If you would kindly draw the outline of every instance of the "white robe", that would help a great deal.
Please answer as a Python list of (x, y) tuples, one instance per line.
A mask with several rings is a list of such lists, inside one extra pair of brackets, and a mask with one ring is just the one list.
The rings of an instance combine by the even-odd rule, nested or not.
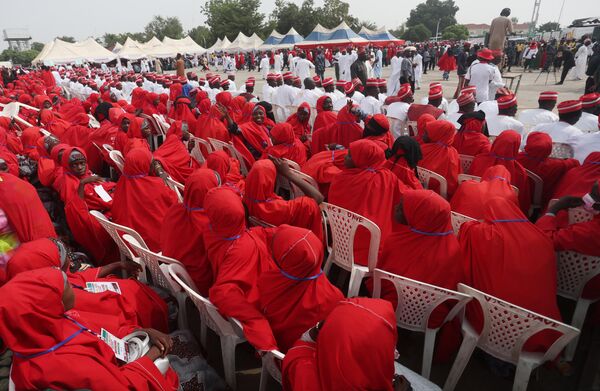
[(262, 78), (264, 80), (266, 80), (268, 74), (270, 69), (269, 58), (265, 56), (265, 57), (262, 58), (259, 64), (259, 68), (261, 72)]
[(391, 72), (387, 83), (387, 87), (388, 95), (392, 96), (396, 95), (400, 87), (400, 81), (399, 81), (401, 70), (401, 63), (402, 59), (395, 56), (390, 61), (391, 68)]
[(575, 62), (574, 73), (573, 75), (576, 80), (581, 80), (587, 78), (585, 73), (587, 65), (587, 60), (590, 53), (588, 46), (582, 45), (577, 51), (575, 55)]
[(550, 123), (557, 122), (559, 119), (558, 115), (548, 110), (538, 108), (534, 109), (529, 109), (521, 111), (517, 119), (528, 129), (543, 123)]
[(282, 61), (282, 56), (281, 54), (277, 54), (275, 55), (274, 56), (274, 72), (277, 73), (281, 73), (283, 60)]
[(368, 96), (361, 100), (360, 106), (359, 104), (360, 109), (364, 114), (371, 115), (380, 114), (381, 112), (381, 104), (379, 100), (371, 96)]
[(503, 131), (508, 130), (514, 130), (522, 136), (524, 136), (525, 134), (524, 125), (513, 117), (508, 116), (504, 115), (498, 115), (492, 116), (488, 118), (486, 114), (486, 119), (488, 130), (490, 136), (496, 136), (500, 135)]
[(292, 104), (292, 105), (297, 106), (298, 106), (304, 102), (308, 103), (311, 108), (315, 108), (316, 106), (317, 101), (320, 96), (317, 90), (313, 90), (303, 89), (300, 94), (297, 95)]
[(584, 161), (590, 153), (600, 151), (600, 132), (594, 132), (596, 133), (585, 134), (578, 137), (572, 146), (574, 150), (574, 158), (578, 160), (582, 165)]
[(298, 77), (301, 79), (302, 83), (304, 82), (304, 79), (312, 77), (311, 76), (311, 72), (310, 70), (315, 68), (314, 64), (308, 60), (306, 59), (300, 58), (297, 62), (295, 66), (296, 72)]
[(579, 120), (574, 126), (581, 130), (582, 132), (589, 133), (598, 132), (599, 129), (598, 116), (586, 112), (582, 112), (581, 118)]
[(276, 91), (272, 94), (271, 99), (271, 103), (274, 103), (284, 107), (284, 108), (289, 105), (293, 105), (295, 99), (298, 93), (298, 89), (288, 85), (284, 84), (276, 89)]
[(553, 142), (567, 143), (573, 146), (583, 133), (582, 131), (571, 125), (565, 122), (559, 121), (557, 122), (544, 124), (540, 124), (532, 128), (530, 132), (536, 131), (546, 133), (551, 136)]
[(412, 61), (414, 65), (416, 65), (414, 68), (415, 84), (415, 88), (420, 88), (422, 75), (423, 73), (423, 67), (422, 56), (418, 53), (414, 56)]

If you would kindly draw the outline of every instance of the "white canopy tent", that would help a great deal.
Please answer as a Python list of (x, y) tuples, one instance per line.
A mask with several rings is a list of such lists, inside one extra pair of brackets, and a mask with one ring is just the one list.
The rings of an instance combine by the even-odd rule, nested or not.
[(116, 55), (102, 46), (94, 39), (90, 37), (90, 38), (80, 42), (76, 42), (73, 46), (76, 50), (81, 53), (86, 61), (91, 62), (100, 63), (104, 63), (112, 61), (116, 59)]
[(71, 43), (56, 39), (46, 44), (43, 49), (32, 62), (36, 64), (54, 65), (61, 64), (89, 62), (105, 63), (114, 60), (116, 55), (103, 47), (91, 38), (89, 38), (83, 41), (75, 43)]
[(218, 38), (214, 45), (213, 45), (206, 51), (210, 52), (218, 52), (220, 51), (229, 50), (231, 43), (227, 37), (226, 35), (223, 39)]
[(191, 37), (187, 36), (182, 39), (172, 39), (168, 37), (164, 37), (162, 44), (165, 46), (174, 50), (172, 53), (174, 57), (177, 53), (186, 54), (202, 54), (206, 52), (206, 49), (199, 45), (198, 45)]
[(275, 30), (273, 30), (270, 35), (266, 38), (264, 42), (259, 48), (261, 50), (266, 50), (273, 49), (275, 45), (276, 45), (281, 41), (284, 36), (284, 35), (279, 33)]
[(128, 37), (126, 41), (124, 42), (123, 47), (120, 51), (118, 56), (122, 59), (133, 60), (137, 60), (148, 57), (145, 51), (144, 45), (136, 41), (129, 37)]
[(249, 42), (250, 38), (241, 32), (239, 32), (238, 36), (231, 43), (231, 44), (227, 50), (235, 52), (236, 51), (241, 51), (246, 50), (246, 48)]

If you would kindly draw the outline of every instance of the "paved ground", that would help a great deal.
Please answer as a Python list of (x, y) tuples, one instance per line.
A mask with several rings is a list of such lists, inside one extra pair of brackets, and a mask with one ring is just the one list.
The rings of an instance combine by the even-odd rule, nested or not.
[[(517, 94), (519, 109), (537, 108), (537, 99), (540, 92), (550, 90), (559, 92), (559, 101), (573, 99), (577, 99), (583, 94), (585, 81), (566, 81), (564, 85), (556, 86), (553, 72), (548, 74), (544, 73), (540, 75), (540, 72), (522, 73), (522, 68), (513, 67), (510, 75), (523, 75)], [(423, 97), (427, 96), (428, 90), (428, 86), (430, 82), (441, 82), (444, 90), (444, 97), (449, 100), (452, 98), (458, 82), (458, 78), (455, 72), (451, 74), (449, 81), (442, 81), (442, 74), (439, 70), (435, 70), (423, 75), (422, 88), (415, 93), (415, 100), (418, 101)], [(264, 82), (261, 78), (260, 73), (256, 72), (241, 71), (236, 73), (236, 82), (239, 87), (250, 76), (254, 76), (258, 82), (255, 91), (260, 94)], [(328, 68), (326, 72), (326, 77), (336, 77), (333, 68)], [(383, 68), (383, 78), (388, 78), (390, 73), (390, 67)], [(200, 76), (206, 74), (195, 69), (196, 73)], [(557, 72), (555, 77), (560, 78), (560, 72)], [(506, 85), (510, 87), (510, 82)], [(546, 76), (548, 76), (546, 85)], [(516, 81), (514, 87), (516, 87)]]

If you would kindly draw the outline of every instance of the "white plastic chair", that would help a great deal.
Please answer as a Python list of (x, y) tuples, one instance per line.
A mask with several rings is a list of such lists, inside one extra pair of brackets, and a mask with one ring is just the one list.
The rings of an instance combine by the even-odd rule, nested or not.
[(124, 167), (125, 162), (122, 153), (118, 150), (113, 150), (109, 152), (109, 156), (121, 173), (123, 173)]
[(286, 121), (288, 116), (286, 108), (282, 106), (277, 104), (271, 103), (274, 116), (277, 123), (285, 122)]
[(170, 176), (166, 178), (166, 182), (167, 186), (175, 192), (177, 196), (178, 200), (179, 203), (183, 203), (183, 193), (185, 189), (184, 185), (176, 181), (172, 178)]
[(574, 156), (574, 151), (571, 145), (564, 143), (557, 142), (553, 142), (552, 145), (552, 149), (551, 153), (549, 157), (554, 158), (564, 159), (573, 158)]
[[(444, 386), (444, 391), (453, 391), (476, 346), (487, 353), (499, 359), (513, 364), (517, 367), (512, 391), (526, 391), (531, 371), (547, 361), (552, 360), (560, 353), (565, 346), (579, 334), (578, 329), (504, 301), (461, 283), (458, 286), (458, 291), (471, 296), (478, 301), (481, 306), (483, 314), (483, 328), (479, 335), (466, 318), (462, 322), (463, 342)], [(553, 330), (562, 334), (544, 353), (537, 353), (521, 351), (525, 343), (531, 336), (543, 330)]]
[(282, 384), (282, 375), (281, 370), (282, 362), (285, 356), (284, 354), (276, 350), (266, 352), (262, 357), (262, 364), (261, 375), (260, 380), (259, 391), (266, 391), (269, 376), (276, 380), (280, 384)]
[(455, 235), (458, 235), (460, 228), (462, 224), (471, 221), (477, 221), (477, 219), (461, 214), (457, 212), (451, 211), (451, 221), (453, 230)]
[(531, 171), (526, 169), (527, 177), (532, 181), (534, 186), (533, 189), (532, 202), (530, 208), (530, 215), (533, 210), (542, 208), (541, 202), (542, 204), (543, 186), (543, 181), (541, 177)]
[(103, 144), (102, 147), (107, 153), (109, 153), (114, 150), (113, 146), (112, 146), (109, 144)]
[(404, 376), (411, 385), (412, 390), (417, 391), (441, 391), (441, 388), (436, 384), (427, 379), (406, 367), (395, 361), (394, 364), (395, 370), (395, 374)]
[(430, 181), (433, 178), (439, 182), (439, 193), (442, 198), (447, 199), (447, 182), (445, 178), (441, 175), (430, 170), (417, 166), (417, 172), (418, 178), (424, 188), (428, 190)]
[(153, 114), (152, 116), (153, 118), (156, 122), (162, 134), (165, 135), (170, 127), (170, 124), (166, 121), (162, 115), (158, 114)]
[(138, 243), (147, 248), (147, 246), (139, 233), (132, 228), (117, 224), (108, 220), (108, 218), (101, 212), (93, 210), (89, 212), (99, 223), (110, 236), (118, 247), (120, 255), (122, 261), (129, 259), (141, 266), (142, 270), (139, 275), (138, 279), (142, 282), (146, 282), (145, 266), (140, 257), (133, 253), (129, 246), (124, 241), (122, 237), (123, 234), (127, 234), (136, 239)]
[(190, 154), (198, 163), (202, 165), (206, 162), (206, 158), (202, 152), (201, 145), (205, 148), (208, 154), (212, 153), (213, 151), (212, 145), (207, 141), (201, 138), (191, 136), (190, 141), (194, 140), (194, 147), (190, 153)]
[[(345, 270), (350, 272), (350, 278), (347, 296), (352, 297), (358, 295), (361, 283), (364, 278), (371, 276), (376, 265), (381, 236), (381, 232), (379, 228), (375, 223), (360, 215), (345, 209), (329, 203), (324, 202), (319, 206), (326, 216), (330, 225), (332, 234), (332, 250), (328, 257), (323, 270), (325, 274), (328, 274), (333, 263)], [(356, 232), (359, 226), (366, 228), (370, 234), (370, 241), (369, 246), (368, 259), (364, 260), (368, 266), (363, 266), (355, 264), (354, 253), (354, 240)]]
[(96, 118), (91, 114), (88, 114), (89, 120), (89, 124), (88, 126), (95, 129), (100, 128), (100, 124)]
[(222, 141), (211, 138), (208, 139), (214, 150), (224, 150), (229, 152), (230, 156), (238, 160), (240, 164), (240, 171), (242, 175), (247, 176), (248, 170), (245, 162), (243, 157), (237, 149), (231, 143), (227, 143)]
[[(185, 301), (186, 297), (185, 293), (178, 284), (173, 281), (168, 272), (168, 266), (173, 264), (181, 266), (185, 273), (185, 267), (179, 261), (154, 252), (148, 249), (145, 245), (141, 245), (135, 238), (127, 234), (122, 237), (133, 249), (138, 255), (150, 273), (153, 285), (164, 289), (170, 292), (172, 296), (176, 298), (178, 303), (178, 327), (182, 330), (188, 329), (186, 305)], [(188, 275), (188, 281), (191, 281)], [(195, 284), (193, 287), (196, 290)]]
[(400, 119), (388, 116), (387, 118), (390, 125), (390, 131), (392, 135), (396, 138), (400, 136), (408, 135), (408, 131), (406, 128), (405, 122), (400, 120)]
[(472, 163), (474, 159), (474, 156), (469, 155), (459, 154), (459, 157), (462, 170), (462, 173), (467, 174), (471, 171), (470, 170)]
[(201, 320), (201, 343), (206, 349), (207, 343), (207, 329), (209, 328), (215, 332), (220, 338), (223, 364), (224, 368), (225, 380), (230, 387), (235, 390), (236, 386), (235, 354), (236, 346), (246, 341), (241, 337), (234, 330), (230, 322), (223, 318), (216, 307), (206, 298), (202, 296), (190, 287), (189, 280), (185, 281), (182, 277), (182, 271), (186, 271), (179, 265), (173, 264), (168, 266), (168, 272), (173, 281), (178, 284), (192, 301), (198, 310)]
[(406, 125), (406, 131), (408, 134), (410, 136), (412, 131), (412, 136), (414, 137), (418, 136), (418, 132), (417, 121), (413, 121), (407, 120)]
[[(425, 339), (421, 375), (428, 379), (430, 374), (436, 336), (439, 329), (447, 322), (451, 320), (460, 312), (471, 299), (468, 295), (421, 282), (387, 272), (377, 268), (373, 271), (373, 298), (381, 298), (381, 286), (382, 280), (387, 280), (394, 284), (397, 293), (398, 303), (396, 310), (397, 326), (401, 328), (425, 333)], [(435, 329), (427, 327), (431, 315), (438, 306), (449, 300), (453, 300), (457, 302), (448, 313), (443, 322)]]

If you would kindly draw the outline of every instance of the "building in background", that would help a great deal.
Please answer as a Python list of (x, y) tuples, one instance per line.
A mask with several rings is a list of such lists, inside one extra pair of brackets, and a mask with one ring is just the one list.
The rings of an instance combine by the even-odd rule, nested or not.
[(3, 29), (4, 37), (4, 41), (8, 42), (9, 49), (17, 51), (25, 51), (31, 49), (31, 35), (27, 29)]

